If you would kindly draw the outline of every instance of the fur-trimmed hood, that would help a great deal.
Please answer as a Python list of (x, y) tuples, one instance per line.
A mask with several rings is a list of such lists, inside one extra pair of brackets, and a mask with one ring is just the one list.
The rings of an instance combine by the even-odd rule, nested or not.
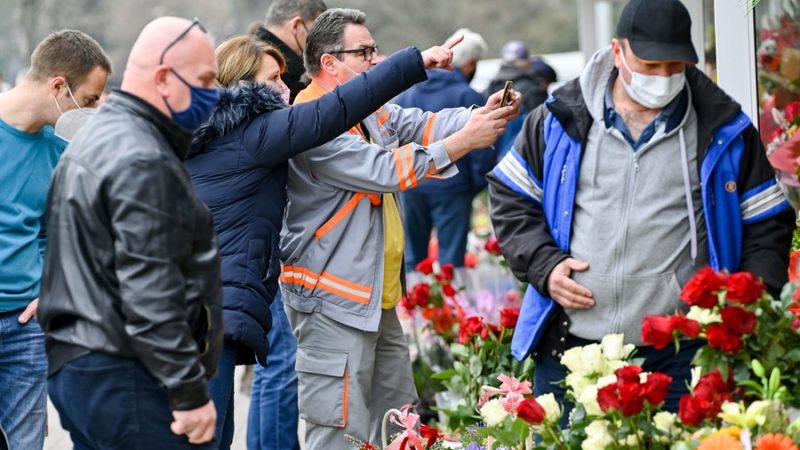
[(196, 131), (192, 143), (192, 153), (196, 154), (202, 152), (210, 142), (219, 137), (227, 134), (240, 124), (250, 120), (260, 114), (287, 107), (284, 103), (279, 92), (264, 83), (241, 83), (235, 86), (220, 89), (220, 99), (213, 111), (209, 120)]

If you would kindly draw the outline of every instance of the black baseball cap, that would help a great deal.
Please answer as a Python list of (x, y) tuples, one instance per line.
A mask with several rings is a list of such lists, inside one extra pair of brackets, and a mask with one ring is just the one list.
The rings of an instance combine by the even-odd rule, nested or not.
[(691, 40), (691, 18), (689, 12), (680, 0), (630, 0), (623, 9), (617, 27), (617, 36), (628, 40), (634, 55), (642, 59), (652, 61), (682, 61), (697, 63), (698, 59), (696, 52)]

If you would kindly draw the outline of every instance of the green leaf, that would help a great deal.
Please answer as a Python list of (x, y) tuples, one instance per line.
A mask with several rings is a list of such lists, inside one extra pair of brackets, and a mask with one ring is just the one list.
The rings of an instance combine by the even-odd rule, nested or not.
[(457, 374), (456, 370), (452, 369), (448, 369), (443, 371), (436, 373), (432, 375), (431, 376), (432, 379), (443, 380), (449, 379), (453, 377)]
[(480, 359), (477, 355), (472, 355), (469, 359), (469, 373), (474, 377), (480, 376), (483, 369), (482, 363)]

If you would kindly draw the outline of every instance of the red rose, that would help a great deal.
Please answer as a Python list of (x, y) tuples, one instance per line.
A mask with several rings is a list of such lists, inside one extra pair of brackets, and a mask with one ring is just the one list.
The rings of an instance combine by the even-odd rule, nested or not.
[(727, 276), (723, 273), (717, 272), (707, 266), (699, 271), (684, 287), (680, 295), (681, 299), (690, 306), (699, 306), (705, 308), (710, 308), (717, 304), (718, 300), (717, 294), (725, 284)]
[(408, 311), (412, 311), (415, 309), (416, 305), (412, 297), (408, 296), (403, 296), (401, 299), (401, 306)]
[(481, 318), (473, 316), (468, 318), (461, 323), (459, 331), (459, 342), (462, 344), (466, 344), (472, 342), (474, 336), (480, 334), (484, 328), (483, 322)]
[(755, 329), (757, 322), (756, 315), (740, 307), (734, 306), (726, 306), (721, 312), (722, 324), (730, 331), (742, 335), (751, 333)]
[(643, 395), (650, 405), (657, 406), (663, 402), (667, 394), (669, 386), (672, 380), (670, 376), (657, 372), (655, 372), (648, 375), (646, 383), (644, 385)]
[(425, 307), (429, 304), (430, 298), (430, 285), (426, 283), (419, 283), (413, 286), (411, 295), (415, 304), (421, 307)]
[(440, 273), (436, 274), (435, 277), (438, 281), (442, 283), (446, 283), (452, 280), (454, 275), (454, 266), (452, 263), (442, 264), (440, 268)]
[(431, 448), (434, 444), (442, 435), (437, 428), (422, 424), (419, 430), (420, 437), (427, 440), (426, 448)]
[(499, 327), (493, 324), (488, 324), (487, 326), (489, 330), (493, 334), (499, 339), (502, 333), (502, 329)]
[(483, 327), (482, 327), (479, 333), (479, 336), (481, 340), (486, 340), (489, 338), (489, 334), (490, 330), (489, 327), (485, 326)]
[(442, 287), (442, 291), (444, 295), (449, 297), (453, 297), (455, 296), (457, 292), (455, 288), (450, 284), (444, 284)]
[(501, 251), (498, 240), (493, 237), (486, 241), (484, 248), (489, 253), (497, 256), (501, 255)]
[(671, 324), (673, 329), (680, 332), (685, 335), (691, 338), (694, 338), (698, 336), (701, 330), (700, 323), (694, 320), (689, 319), (682, 315), (677, 314), (671, 317)]
[(617, 410), (621, 407), (619, 398), (617, 395), (617, 384), (609, 384), (598, 390), (597, 399), (600, 408), (605, 412), (613, 409)]
[(621, 383), (640, 383), (640, 375), (642, 371), (641, 367), (634, 365), (627, 365), (616, 370), (615, 374), (618, 380), (618, 385)]
[(510, 329), (515, 328), (519, 315), (519, 310), (512, 308), (504, 308), (500, 313), (500, 324), (504, 327)]
[(727, 294), (726, 298), (728, 301), (749, 304), (754, 302), (762, 297), (765, 289), (764, 284), (754, 274), (747, 272), (739, 272), (730, 276), (727, 283)]
[(625, 416), (630, 416), (635, 415), (641, 412), (644, 406), (643, 387), (637, 378), (636, 382), (617, 382), (617, 390), (620, 401), (620, 411)]
[(544, 420), (546, 416), (546, 412), (542, 406), (538, 404), (534, 397), (528, 397), (521, 402), (517, 408), (517, 416), (530, 424), (535, 425), (541, 424)]
[(681, 397), (679, 408), (679, 418), (683, 424), (691, 426), (698, 426), (706, 418), (703, 406), (699, 405), (701, 401), (689, 395), (685, 395)]
[(713, 324), (708, 326), (706, 333), (709, 347), (718, 349), (729, 354), (733, 354), (739, 351), (744, 346), (740, 336), (729, 331), (724, 325), (718, 324)]
[(644, 344), (652, 345), (657, 349), (662, 349), (668, 346), (673, 341), (673, 329), (671, 316), (661, 316), (649, 315), (644, 317), (642, 324), (642, 340)]
[(416, 270), (426, 275), (430, 275), (433, 271), (433, 265), (435, 260), (430, 258), (426, 258), (420, 262), (416, 266)]
[(797, 119), (800, 119), (800, 116), (797, 115), (800, 114), (800, 100), (796, 100), (787, 104), (784, 108), (784, 112), (786, 120), (791, 124)]

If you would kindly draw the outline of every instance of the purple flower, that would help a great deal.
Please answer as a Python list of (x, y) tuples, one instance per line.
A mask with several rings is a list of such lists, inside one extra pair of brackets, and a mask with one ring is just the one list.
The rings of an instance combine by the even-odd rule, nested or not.
[(466, 450), (483, 450), (481, 446), (475, 442), (471, 442), (466, 448)]

